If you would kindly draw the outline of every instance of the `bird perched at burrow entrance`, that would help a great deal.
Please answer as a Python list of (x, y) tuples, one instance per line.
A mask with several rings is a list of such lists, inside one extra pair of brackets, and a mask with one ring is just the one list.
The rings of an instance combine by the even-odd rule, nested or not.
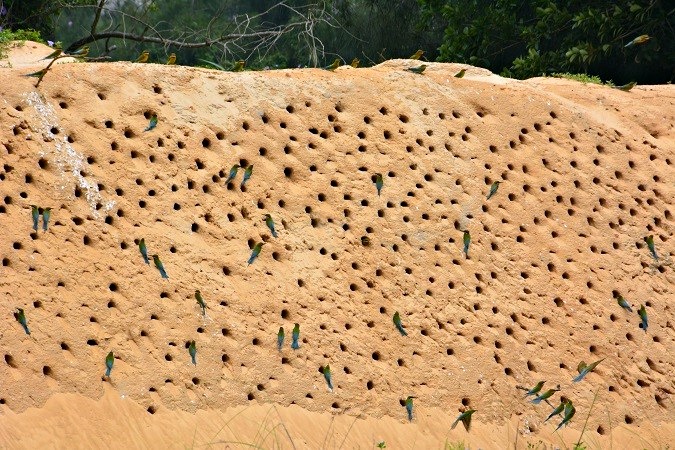
[(270, 230), (272, 234), (272, 236), (276, 238), (278, 236), (276, 231), (275, 230), (275, 224), (273, 219), (270, 214), (266, 214), (263, 218), (267, 226)]
[(407, 59), (415, 60), (419, 60), (424, 54), (425, 53), (424, 50), (420, 49), (419, 49), (412, 55)]
[(468, 409), (460, 414), (457, 418), (453, 423), (450, 429), (454, 429), (459, 422), (461, 421), (463, 424), (467, 432), (470, 430), (470, 429), (472, 414), (476, 412), (476, 410), (472, 409)]
[(225, 186), (227, 186), (236, 176), (240, 167), (237, 163), (231, 167), (228, 177), (225, 181)]
[(295, 323), (294, 327), (292, 331), (292, 341), (291, 348), (294, 349), (299, 349), (300, 345), (299, 346), (299, 341), (300, 327), (298, 323)]
[(423, 74), (427, 66), (427, 65), (424, 64), (417, 67), (412, 67), (405, 69), (407, 70), (414, 73), (419, 74)]
[(244, 175), (242, 181), (240, 185), (240, 189), (244, 189), (245, 184), (250, 178), (252, 174), (253, 170), (253, 164), (249, 165), (245, 168)]
[(111, 371), (113, 367), (114, 363), (114, 356), (113, 351), (110, 351), (107, 355), (105, 359), (106, 370), (105, 375), (106, 377), (110, 377)]
[(154, 264), (159, 271), (162, 278), (166, 278), (167, 279), (169, 278), (159, 257), (157, 254), (152, 255), (152, 256)]
[(41, 59), (41, 61), (43, 60), (56, 58), (56, 57), (60, 56), (63, 51), (61, 46), (58, 45), (54, 47), (54, 51), (45, 57)]
[(146, 264), (149, 264), (149, 260), (147, 250), (147, 246), (146, 246), (144, 238), (140, 238), (138, 246), (141, 254)]
[(201, 290), (196, 290), (195, 293), (195, 297), (197, 302), (199, 306), (202, 310), (202, 314), (205, 315), (205, 310), (207, 307), (200, 291)]
[(560, 391), (559, 385), (558, 387), (554, 389), (550, 389), (540, 394), (534, 399), (530, 402), (534, 404), (538, 404), (542, 401), (543, 401), (547, 400), (557, 392)]
[(323, 374), (329, 389), (332, 393), (333, 389), (333, 386), (332, 381), (331, 372), (329, 364), (326, 364), (323, 369)]
[(282, 349), (285, 337), (285, 332), (283, 326), (281, 326), (277, 334), (277, 345), (279, 352)]
[(158, 119), (157, 114), (152, 114), (151, 119), (150, 117), (148, 125), (144, 130), (144, 132), (153, 130), (157, 125), (158, 123)]
[(563, 420), (562, 420), (558, 426), (555, 431), (559, 430), (562, 426), (567, 425), (575, 414), (576, 411), (571, 400), (568, 400), (566, 404), (565, 405), (565, 412)]
[(493, 196), (495, 195), (498, 189), (501, 182), (499, 181), (494, 181), (491, 186), (490, 189), (489, 193), (486, 199), (488, 200)]
[(637, 82), (633, 82), (635, 81), (631, 82), (630, 82), (624, 85), (618, 86), (614, 86), (614, 88), (619, 90), (627, 92), (637, 85)]
[(468, 254), (471, 241), (471, 236), (469, 230), (464, 230), (463, 233), (463, 246), (464, 244), (463, 250), (467, 259), (469, 258)]
[(398, 331), (400, 332), (402, 336), (407, 336), (407, 333), (403, 327), (402, 324), (399, 312), (397, 311), (396, 311), (393, 316), (393, 322)]
[(405, 401), (405, 405), (407, 413), (408, 418), (409, 422), (413, 420), (413, 399), (417, 397), (412, 396), (408, 396)]
[(175, 65), (176, 61), (176, 55), (175, 53), (171, 53), (168, 58), (166, 64), (169, 65)]
[(641, 322), (639, 326), (646, 332), (648, 327), (648, 322), (647, 313), (644, 305), (641, 305), (640, 309), (638, 310), (638, 314), (641, 319)]
[(381, 173), (376, 173), (375, 176), (375, 183), (378, 195), (379, 197), (383, 186), (383, 177)]
[(624, 46), (625, 48), (630, 47), (635, 45), (639, 45), (647, 43), (651, 38), (648, 34), (644, 34), (635, 38), (628, 43)]
[(560, 405), (555, 408), (544, 421), (544, 423), (546, 422), (553, 417), (553, 416), (562, 414), (563, 411), (566, 405), (566, 401), (564, 400), (562, 401), (561, 401)]
[(143, 51), (135, 61), (137, 63), (146, 63), (149, 59), (149, 51)]
[(544, 385), (545, 381), (539, 381), (534, 387), (526, 391), (525, 398), (532, 395), (536, 395), (540, 392)]
[(252, 264), (259, 255), (261, 251), (262, 247), (265, 243), (263, 242), (258, 242), (260, 243), (256, 243), (249, 258), (247, 262), (248, 265)]
[(39, 219), (40, 216), (39, 211), (39, 207), (35, 205), (30, 205), (31, 207), (31, 213), (34, 231), (36, 232), (38, 231)]
[(196, 345), (196, 341), (194, 340), (190, 340), (192, 341), (189, 341), (188, 351), (191, 358), (192, 365), (196, 365), (196, 356), (197, 352)]
[(341, 62), (339, 58), (336, 58), (330, 65), (325, 67), (325, 69), (330, 71), (334, 71), (339, 67)]
[(16, 309), (18, 310), (13, 313), (15, 320), (20, 323), (24, 330), (27, 335), (31, 334), (29, 329), (27, 325), (27, 321), (24, 310), (22, 308), (18, 308)]
[(629, 312), (632, 312), (632, 309), (630, 305), (624, 298), (622, 295), (618, 295), (617, 297), (617, 301), (618, 305)]
[(657, 261), (659, 259), (657, 254), (655, 250), (654, 236), (652, 235), (648, 235), (650, 236), (644, 237), (644, 240), (647, 244), (649, 250), (653, 258)]
[(456, 78), (463, 78), (465, 74), (467, 69), (466, 68), (462, 68), (458, 73), (453, 76)]
[(588, 365), (583, 361), (580, 362), (577, 367), (578, 373), (579, 373), (573, 380), (574, 383), (581, 381), (585, 376), (596, 368), (605, 358), (599, 360), (589, 365)]
[(48, 226), (51, 215), (52, 207), (48, 207), (43, 209), (42, 215), (43, 219), (43, 232), (45, 232), (48, 230)]

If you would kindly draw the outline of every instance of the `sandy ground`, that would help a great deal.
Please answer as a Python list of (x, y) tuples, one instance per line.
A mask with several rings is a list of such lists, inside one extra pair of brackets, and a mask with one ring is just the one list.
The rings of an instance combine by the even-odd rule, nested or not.
[[(571, 448), (584, 429), (583, 441), (592, 448), (666, 448), (675, 432), (675, 355), (673, 249), (675, 87), (639, 85), (630, 92), (558, 79), (508, 80), (471, 66), (462, 80), (453, 77), (464, 65), (431, 63), (421, 76), (404, 70), (420, 63), (396, 59), (368, 69), (339, 68), (335, 73), (316, 69), (234, 73), (159, 64), (68, 63), (52, 67), (39, 87), (24, 74), (40, 69), (50, 48), (28, 42), (14, 49), (0, 71), (0, 192), (0, 301), (6, 317), (0, 321), (0, 445), (9, 448), (247, 448), (373, 448), (382, 440), (391, 448), (438, 448), (461, 441), (471, 448)], [(560, 417), (544, 422), (552, 407), (528, 402), (520, 388), (544, 380), (546, 389), (561, 386), (550, 403), (572, 400), (577, 412), (568, 426), (555, 433)], [(53, 208), (49, 231), (32, 231), (30, 204)], [(169, 279), (144, 262), (137, 246), (140, 237), (163, 260)], [(234, 163), (255, 168), (243, 189), (241, 169), (233, 183), (224, 183)], [(471, 429), (449, 428), (460, 411), (475, 409)], [(577, 364), (605, 359), (577, 384)], [(23, 307), (32, 335), (26, 335), (11, 313)], [(300, 323), (300, 350), (290, 349), (292, 324)], [(403, 400), (415, 395), (414, 422), (408, 423)], [(107, 352), (116, 355), (111, 377), (103, 377)], [(330, 392), (320, 370), (330, 363), (334, 388)], [(658, 261), (651, 256), (643, 238), (654, 234)], [(279, 235), (274, 239), (261, 217), (270, 213)], [(391, 320), (398, 310), (408, 335), (400, 335)], [(254, 243), (266, 242), (257, 260), (247, 265)], [(204, 316), (194, 299), (199, 288), (208, 306)], [(640, 329), (639, 306), (646, 306), (648, 329)], [(276, 350), (278, 327), (286, 328), (284, 348)], [(187, 346), (196, 340), (197, 365), (191, 364)], [(472, 233), (468, 257), (463, 252), (464, 229)], [(385, 176), (380, 196), (373, 183), (377, 172)], [(617, 306), (618, 294), (628, 299), (632, 313)], [(153, 113), (160, 117), (156, 129), (144, 131)], [(486, 200), (491, 183), (502, 181), (496, 195)]]

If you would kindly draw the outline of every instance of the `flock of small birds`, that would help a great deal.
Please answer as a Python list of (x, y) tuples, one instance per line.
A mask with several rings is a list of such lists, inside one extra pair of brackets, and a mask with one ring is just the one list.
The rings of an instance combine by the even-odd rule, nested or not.
[[(525, 397), (535, 396), (531, 403), (536, 405), (544, 402), (553, 407), (549, 400), (556, 392), (561, 391), (560, 385), (542, 392), (545, 381), (539, 381), (534, 387), (530, 388), (520, 386), (516, 387), (526, 391)], [(560, 404), (552, 410), (544, 422), (558, 415), (563, 417), (555, 431), (569, 423), (576, 413), (572, 400), (563, 397)], [(30, 204), (33, 230), (38, 232), (40, 215), (43, 220), (43, 232), (47, 232), (52, 208), (43, 208)], [(577, 366), (578, 375), (572, 379), (573, 384), (582, 381), (586, 375), (593, 371), (605, 358), (588, 365), (583, 360)], [(460, 421), (468, 432), (475, 409), (459, 408), (461, 412), (451, 426), (453, 430)], [(77, 52), (65, 55), (60, 47), (44, 59), (71, 56), (83, 58), (88, 55), (89, 49), (86, 45)], [(22, 308), (17, 308), (13, 315), (27, 335), (31, 335), (25, 312)], [(393, 315), (393, 325), (403, 337), (409, 336), (403, 325), (400, 313), (396, 311)], [(115, 360), (114, 354), (111, 350), (105, 358), (105, 377), (110, 379)], [(253, 246), (247, 265), (254, 264), (266, 242), (258, 242)], [(151, 258), (162, 279), (169, 278), (158, 254), (153, 254)], [(291, 349), (299, 350), (300, 325), (296, 322), (292, 331)], [(150, 264), (147, 246), (144, 237), (138, 241), (139, 251), (145, 264)], [(463, 252), (468, 260), (471, 241), (470, 230), (463, 230)], [(329, 392), (334, 390), (330, 365), (326, 364), (322, 370)], [(638, 312), (640, 320), (639, 327), (646, 332), (648, 325), (647, 311), (642, 304)], [(271, 214), (264, 214), (263, 219), (274, 238), (279, 237)], [(654, 260), (659, 260), (655, 247), (653, 234), (644, 238), (650, 253)], [(406, 398), (404, 403), (409, 421), (413, 421), (413, 399), (418, 398), (411, 395)], [(194, 295), (199, 308), (204, 316), (208, 307), (200, 291), (196, 290)], [(192, 364), (196, 365), (197, 346), (194, 339), (188, 342), (188, 351)], [(384, 180), (381, 173), (376, 173), (373, 178), (378, 197), (384, 186)], [(253, 164), (246, 167), (239, 187), (243, 189), (253, 173)], [(619, 306), (632, 314), (632, 307), (625, 298), (618, 293), (616, 300)], [(235, 179), (241, 166), (236, 164), (231, 167), (228, 178), (224, 181), (226, 186)], [(277, 347), (280, 352), (285, 340), (285, 331), (282, 325), (277, 333)], [(501, 181), (495, 181), (490, 187), (486, 202), (497, 194)], [(148, 124), (144, 131), (148, 132), (156, 128), (158, 121), (157, 114), (152, 114)], [(641, 44), (650, 39), (645, 35), (637, 38), (625, 47)], [(147, 63), (150, 52), (144, 51), (135, 62)], [(406, 69), (421, 75), (427, 65)], [(326, 70), (335, 70), (341, 63), (337, 58)], [(410, 59), (419, 60), (425, 53), (419, 49)], [(175, 64), (176, 58), (172, 53), (166, 64)], [(238, 60), (236, 69), (243, 70), (244, 62)], [(455, 77), (462, 78), (467, 69), (462, 69)], [(350, 64), (354, 67), (358, 67), (359, 62), (357, 58)], [(40, 76), (31, 73), (30, 76)]]

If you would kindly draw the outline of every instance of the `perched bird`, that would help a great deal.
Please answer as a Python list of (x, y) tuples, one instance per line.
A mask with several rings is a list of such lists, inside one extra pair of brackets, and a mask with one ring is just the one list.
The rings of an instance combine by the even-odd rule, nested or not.
[(239, 188), (243, 189), (245, 184), (250, 178), (252, 174), (253, 169), (253, 165), (251, 164), (245, 168), (244, 175), (242, 181)]
[(409, 422), (413, 420), (413, 399), (417, 397), (412, 396), (408, 396), (405, 401), (405, 405), (407, 412)]
[(645, 236), (644, 240), (647, 244), (649, 250), (653, 258), (657, 261), (659, 259), (657, 254), (655, 250), (654, 237), (653, 235), (650, 235), (646, 237)]
[(29, 329), (27, 325), (27, 321), (24, 310), (21, 308), (17, 308), (17, 311), (13, 313), (14, 316), (16, 320), (20, 323), (24, 330), (27, 335), (31, 334)]
[(248, 260), (248, 265), (252, 264), (258, 256), (260, 254), (262, 247), (265, 243), (264, 242), (260, 242), (256, 244), (255, 244), (250, 257)]
[(329, 390), (333, 392), (333, 387), (331, 377), (331, 372), (329, 364), (325, 364), (327, 365), (323, 368), (323, 374), (328, 386)]
[(24, 76), (31, 77), (42, 78), (47, 73), (47, 69), (45, 68), (29, 74), (25, 74)]
[(596, 368), (605, 358), (603, 358), (595, 362), (589, 365), (588, 365), (583, 361), (579, 362), (577, 369), (579, 373), (573, 380), (574, 383), (581, 381), (585, 376)]
[(270, 230), (272, 234), (275, 238), (278, 236), (275, 230), (275, 224), (273, 219), (270, 214), (264, 214), (266, 215), (262, 218), (264, 219), (267, 226)]
[(245, 60), (239, 60), (234, 63), (233, 68), (232, 70), (235, 72), (240, 72), (244, 70), (245, 64)]
[(417, 67), (412, 67), (405, 69), (407, 70), (417, 74), (422, 74), (426, 68), (428, 66), (424, 64)]
[(629, 312), (632, 312), (632, 309), (629, 303), (620, 295), (618, 295), (617, 300), (618, 305), (620, 306)]
[(138, 245), (139, 249), (140, 252), (146, 264), (149, 264), (149, 260), (148, 256), (147, 249), (144, 239), (145, 238), (141, 238)]
[(633, 81), (621, 86), (614, 86), (615, 89), (618, 89), (624, 91), (629, 91), (638, 84), (637, 83)]
[(83, 58), (87, 56), (88, 56), (89, 50), (89, 46), (85, 45), (79, 49), (67, 55), (78, 58)]
[(453, 423), (450, 429), (454, 429), (459, 422), (461, 421), (463, 424), (467, 432), (469, 431), (471, 423), (471, 420), (472, 414), (477, 411), (473, 409), (469, 409), (461, 413)]
[(336, 58), (329, 66), (325, 67), (325, 69), (330, 71), (334, 71), (340, 66), (340, 62), (341, 62), (339, 58)]
[(357, 58), (355, 58), (351, 61), (350, 65), (354, 68), (358, 68), (360, 63), (360, 60)]
[(154, 263), (154, 264), (159, 271), (161, 275), (162, 278), (169, 278), (159, 257), (157, 254), (152, 255), (152, 256)]
[(205, 310), (207, 307), (200, 291), (201, 290), (196, 290), (195, 293), (195, 297), (197, 302), (199, 306), (202, 310), (202, 314), (205, 315)]
[(458, 73), (454, 75), (454, 77), (459, 78), (463, 78), (465, 74), (467, 69), (466, 68), (462, 68)]
[(237, 164), (236, 164), (232, 166), (230, 170), (229, 175), (225, 182), (225, 186), (226, 186), (236, 177), (238, 170), (241, 167)]
[(424, 54), (425, 53), (423, 50), (419, 49), (412, 55), (407, 59), (410, 59), (415, 60), (419, 60)]
[(407, 332), (404, 329), (402, 325), (401, 319), (398, 311), (396, 311), (393, 316), (393, 321), (395, 325), (395, 326), (401, 334), (403, 336), (407, 336)]
[(554, 389), (550, 389), (540, 394), (534, 399), (530, 402), (534, 404), (538, 404), (542, 401), (546, 400), (555, 394), (555, 392), (559, 391), (561, 389), (558, 388)]
[(470, 231), (466, 230), (463, 233), (463, 242), (464, 246), (463, 250), (467, 259), (469, 258), (468, 255), (469, 248), (471, 241)]
[(34, 231), (38, 232), (39, 219), (40, 213), (39, 215), (39, 210), (38, 206), (34, 205), (30, 205), (31, 207), (31, 212), (33, 224), (33, 227)]
[(43, 232), (45, 232), (48, 230), (48, 226), (51, 214), (52, 207), (48, 207), (43, 209), (42, 218), (43, 216)]
[(566, 404), (565, 405), (565, 412), (563, 420), (562, 420), (558, 426), (555, 431), (559, 429), (564, 425), (568, 424), (572, 418), (575, 414), (576, 410), (571, 401), (568, 400)]
[(646, 33), (635, 38), (623, 47), (625, 47), (625, 48), (636, 45), (640, 45), (646, 43), (652, 38), (648, 35)]
[(166, 64), (169, 65), (174, 65), (176, 62), (176, 55), (175, 53), (171, 53), (169, 56)]
[(150, 119), (149, 122), (148, 126), (144, 129), (144, 132), (152, 130), (156, 127), (158, 123), (158, 119), (157, 114), (153, 114)]
[(648, 326), (648, 322), (647, 313), (644, 305), (641, 305), (640, 309), (638, 311), (638, 315), (639, 315), (641, 319), (640, 328), (642, 328), (646, 333)]
[(298, 323), (295, 323), (294, 327), (292, 331), (292, 341), (291, 348), (294, 349), (299, 349), (299, 341), (300, 327)]
[(196, 354), (197, 352), (195, 339), (189, 342), (189, 344), (188, 351), (191, 358), (192, 364), (196, 365)]
[(107, 355), (105, 361), (106, 369), (105, 376), (110, 378), (110, 374), (113, 367), (114, 361), (114, 356), (113, 351), (110, 351)]
[(491, 186), (490, 189), (489, 193), (487, 197), (487, 200), (489, 200), (497, 191), (501, 182), (499, 181), (494, 181)]
[(58, 57), (62, 52), (63, 51), (61, 47), (60, 46), (56, 46), (53, 52), (40, 60), (43, 60), (50, 59)]
[(563, 411), (566, 405), (566, 401), (562, 401), (559, 406), (556, 407), (549, 415), (545, 420), (544, 423), (546, 422), (553, 417), (553, 416), (562, 414)]
[(283, 327), (284, 326), (280, 327), (277, 336), (277, 345), (279, 352), (282, 349), (285, 337), (285, 332)]
[(383, 177), (381, 173), (376, 173), (375, 176), (375, 183), (378, 195), (379, 197), (383, 186)]
[(544, 385), (545, 381), (539, 381), (535, 386), (527, 391), (525, 395), (525, 398), (532, 395), (536, 395), (540, 392)]
[(137, 63), (145, 63), (148, 61), (149, 57), (149, 51), (143, 51), (135, 61)]

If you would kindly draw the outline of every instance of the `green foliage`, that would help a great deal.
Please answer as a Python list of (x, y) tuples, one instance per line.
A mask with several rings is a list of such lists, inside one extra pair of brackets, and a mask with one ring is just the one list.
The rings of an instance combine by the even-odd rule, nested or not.
[(464, 442), (460, 441), (459, 441), (455, 443), (450, 443), (446, 441), (445, 443), (444, 450), (465, 450), (466, 448)]
[(7, 49), (12, 41), (20, 41), (21, 44), (27, 40), (44, 43), (46, 42), (41, 37), (39, 31), (31, 30), (21, 30), (13, 31), (8, 29), (0, 30), (0, 59), (5, 58)]
[(585, 74), (558, 73), (551, 74), (552, 77), (569, 79), (572, 80), (584, 83), (603, 84), (603, 81), (597, 76)]

